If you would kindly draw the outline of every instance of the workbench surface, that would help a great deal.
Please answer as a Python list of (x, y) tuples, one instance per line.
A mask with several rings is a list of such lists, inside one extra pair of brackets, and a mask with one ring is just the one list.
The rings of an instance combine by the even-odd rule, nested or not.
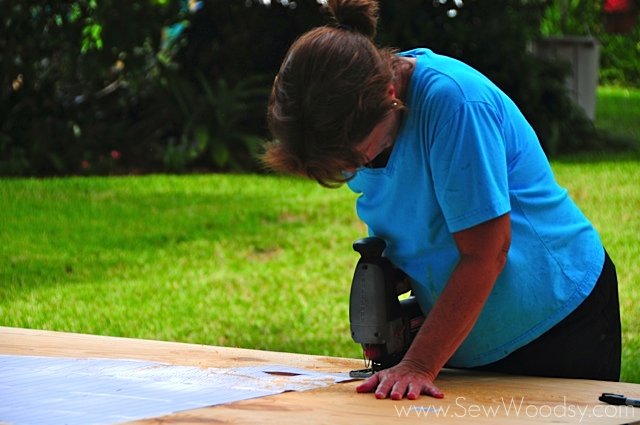
[[(340, 383), (309, 391), (289, 392), (216, 406), (185, 411), (162, 417), (133, 422), (138, 425), (223, 423), (228, 424), (378, 424), (397, 423), (408, 424), (440, 423), (445, 424), (462, 422), (487, 424), (504, 423), (540, 423), (611, 424), (640, 423), (640, 408), (610, 406), (597, 400), (602, 392), (620, 393), (632, 398), (640, 398), (640, 384), (511, 376), (444, 369), (436, 383), (445, 394), (445, 398), (440, 400), (425, 396), (415, 401), (376, 400), (372, 394), (356, 394), (357, 382)], [(206, 368), (220, 368), (279, 364), (316, 371), (329, 372), (345, 372), (363, 367), (362, 360), (168, 342), (0, 327), (0, 354), (86, 358), (135, 359)]]

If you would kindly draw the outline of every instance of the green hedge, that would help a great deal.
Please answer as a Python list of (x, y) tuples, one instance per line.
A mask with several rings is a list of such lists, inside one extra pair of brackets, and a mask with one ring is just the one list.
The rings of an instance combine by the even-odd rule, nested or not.
[[(0, 168), (0, 175), (57, 175), (206, 170), (227, 171), (232, 170), (259, 171), (254, 154), (267, 135), (264, 115), (270, 84), (290, 43), (305, 30), (328, 21), (328, 16), (318, 0), (274, 1), (268, 6), (257, 0), (204, 0), (200, 2), (172, 0), (63, 0), (55, 2), (0, 2)], [(462, 59), (486, 73), (519, 104), (536, 129), (547, 152), (553, 153), (601, 147), (602, 139), (590, 122), (570, 103), (562, 81), (567, 72), (566, 66), (542, 62), (527, 53), (527, 44), (538, 35), (543, 12), (550, 1), (496, 0), (489, 2), (474, 0), (427, 2), (423, 0), (382, 0), (379, 42), (405, 49), (422, 45)], [(611, 66), (623, 73), (609, 76), (616, 81), (626, 78), (633, 66)]]
[(606, 85), (613, 85), (640, 88), (640, 24), (636, 24), (634, 30), (628, 34), (612, 34), (604, 33), (599, 38), (602, 46), (601, 55), (600, 83)]

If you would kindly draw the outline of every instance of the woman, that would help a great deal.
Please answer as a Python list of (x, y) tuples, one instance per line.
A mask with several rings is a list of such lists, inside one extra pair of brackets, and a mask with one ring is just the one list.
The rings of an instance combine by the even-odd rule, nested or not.
[(528, 375), (618, 380), (620, 365), (620, 326), (616, 272), (594, 228), (556, 181), (534, 132), (513, 102), (483, 75), (459, 61), (422, 49), (395, 54), (372, 44), (377, 22), (377, 2), (370, 0), (332, 0), (328, 4), (337, 24), (309, 30), (291, 46), (275, 79), (267, 116), (275, 141), (268, 144), (263, 159), (273, 169), (310, 177), (329, 187), (345, 182), (358, 194), (357, 214), (368, 225), (369, 233), (387, 240), (386, 256), (412, 278), (412, 287), (427, 318), (400, 364), (376, 374), (358, 387), (358, 392), (374, 392), (377, 398), (416, 399), (421, 394), (444, 397), (434, 382), (442, 366), (487, 370)]

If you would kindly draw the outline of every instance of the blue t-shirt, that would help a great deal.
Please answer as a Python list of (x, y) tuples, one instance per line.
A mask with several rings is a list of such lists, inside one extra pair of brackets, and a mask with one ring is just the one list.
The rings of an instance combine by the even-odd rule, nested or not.
[(418, 59), (404, 100), (408, 107), (387, 164), (384, 168), (360, 168), (347, 185), (360, 195), (357, 200), (357, 214), (368, 226), (370, 234), (384, 238), (387, 243), (386, 256), (412, 278), (414, 291), (424, 312), (430, 311), (460, 258), (452, 234), (508, 213), (511, 218), (511, 245), (506, 263), (473, 329), (449, 361), (448, 366), (471, 367), (495, 362), (537, 338), (572, 312), (590, 293), (601, 272), (604, 260), (604, 249), (595, 229), (556, 181), (534, 131), (513, 102), (483, 75), (461, 62), (435, 53), (427, 49), (418, 49), (400, 54)]

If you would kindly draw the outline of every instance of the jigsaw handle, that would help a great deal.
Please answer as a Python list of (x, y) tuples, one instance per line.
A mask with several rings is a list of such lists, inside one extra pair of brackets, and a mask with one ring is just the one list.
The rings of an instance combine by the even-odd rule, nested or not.
[(377, 258), (381, 257), (386, 247), (386, 243), (384, 239), (377, 237), (367, 237), (358, 240), (353, 243), (353, 249), (359, 253), (362, 258)]

